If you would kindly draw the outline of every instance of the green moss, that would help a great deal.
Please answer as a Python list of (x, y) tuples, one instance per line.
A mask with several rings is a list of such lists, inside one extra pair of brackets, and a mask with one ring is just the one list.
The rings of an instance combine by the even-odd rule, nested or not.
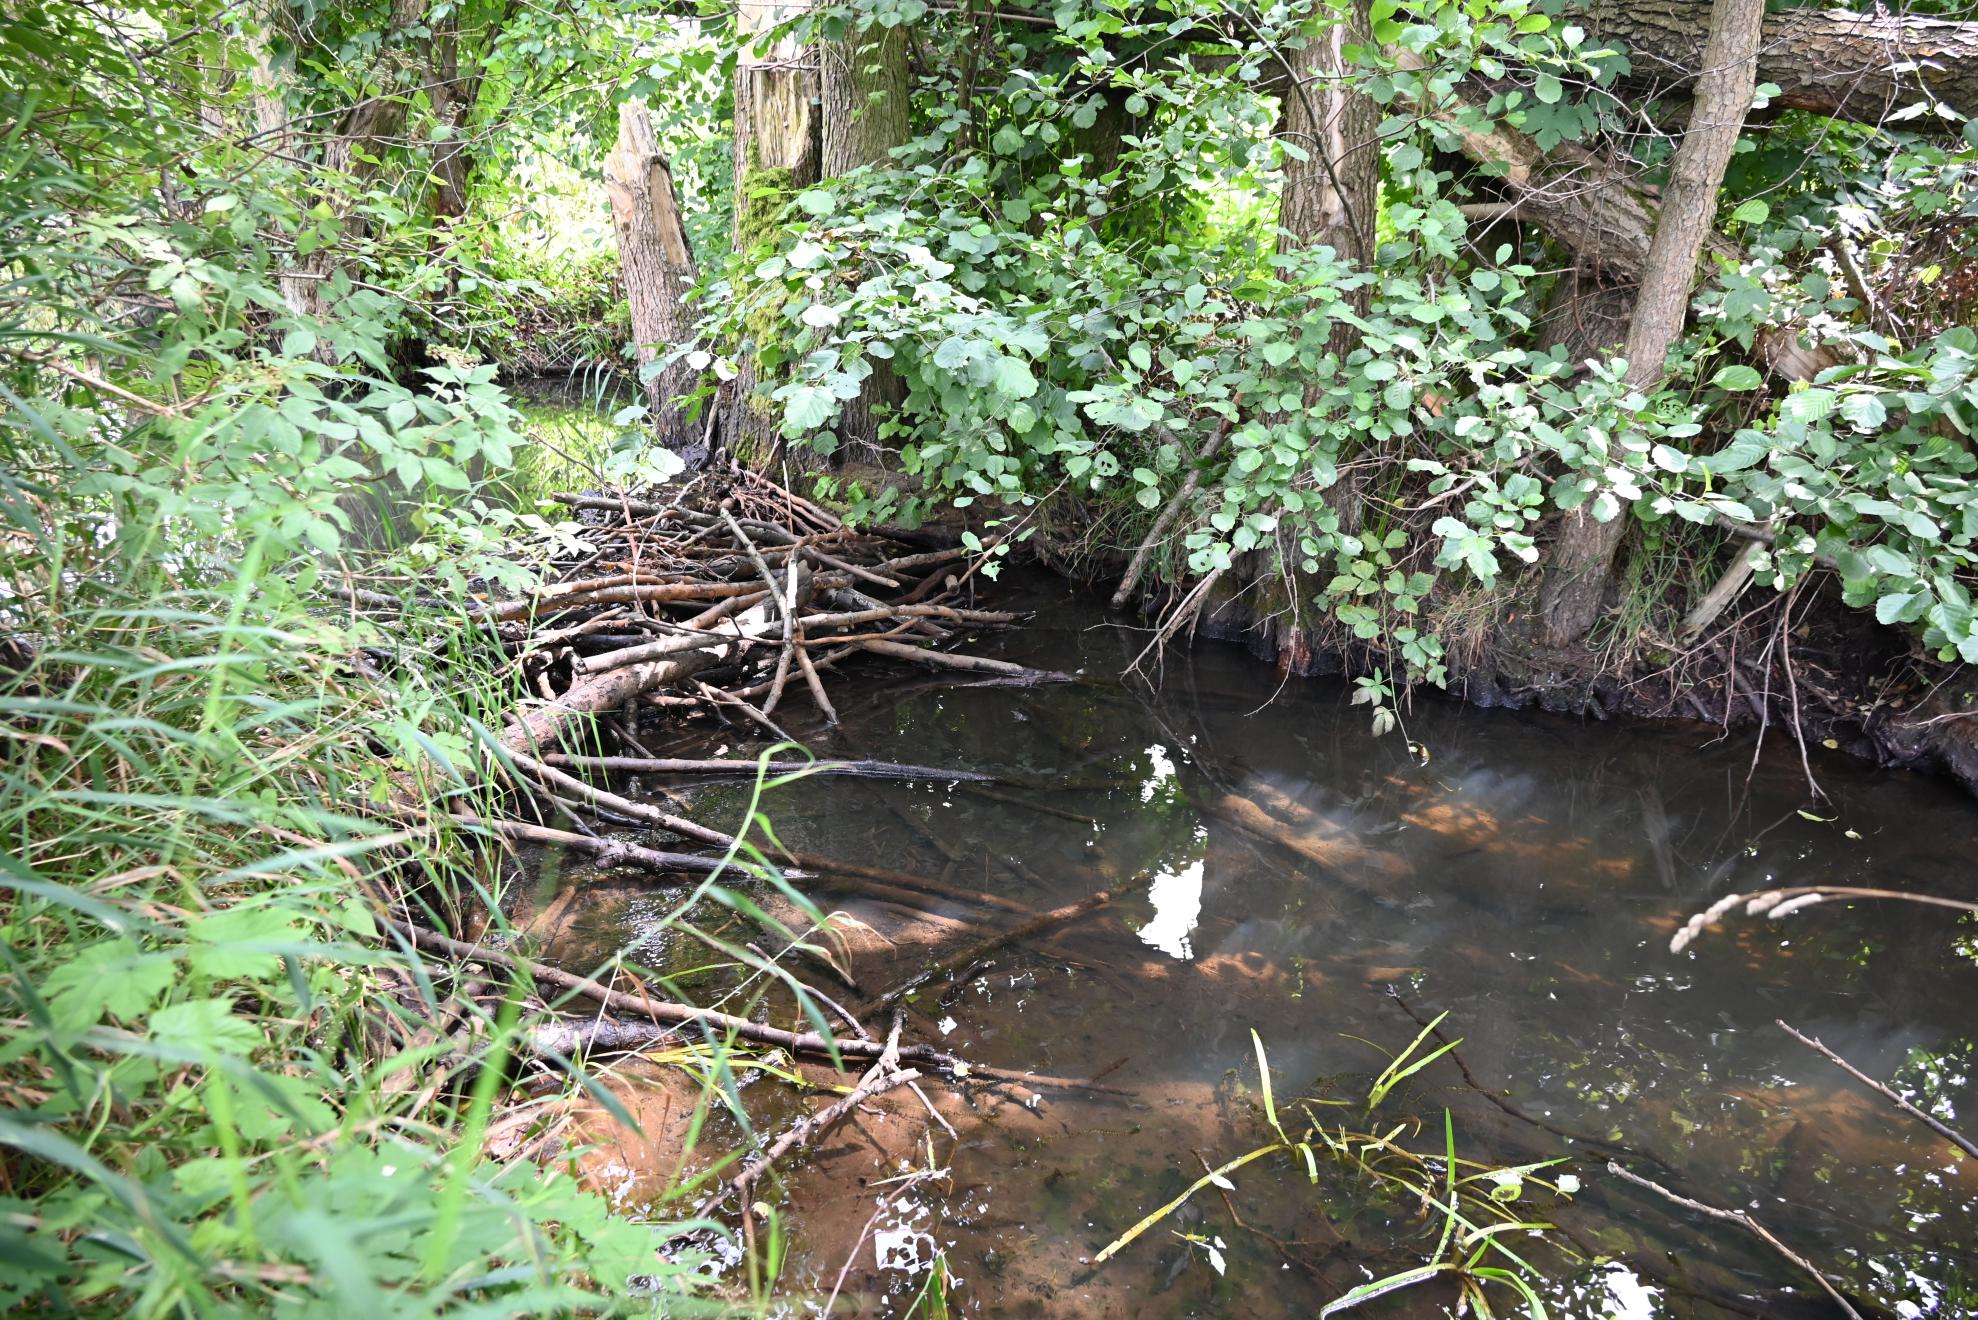
[[(737, 191), (735, 222), (735, 250), (744, 270), (752, 269), (751, 252), (770, 243), (790, 201), (797, 191), (796, 176), (790, 169), (762, 167), (752, 146)], [(744, 426), (739, 437), (743, 450), (751, 449), (750, 436), (777, 431), (774, 413), (761, 397), (765, 386), (773, 386), (781, 373), (765, 362), (760, 346), (776, 342), (786, 300), (781, 294), (759, 298), (742, 319), (744, 340), (758, 375), (753, 390), (739, 402), (759, 426)], [(755, 462), (768, 456), (738, 452), (744, 462)], [(742, 285), (745, 296), (757, 292)]]

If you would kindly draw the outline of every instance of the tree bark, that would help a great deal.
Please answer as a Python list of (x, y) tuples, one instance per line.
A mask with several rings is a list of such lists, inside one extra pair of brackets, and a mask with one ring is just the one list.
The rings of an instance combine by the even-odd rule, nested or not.
[[(905, 27), (874, 26), (863, 32), (853, 26), (842, 39), (819, 43), (820, 78), (821, 174), (830, 179), (864, 167), (882, 168), (890, 162), (890, 151), (906, 143), (910, 131), (908, 51)], [(886, 360), (868, 359), (873, 368), (856, 399), (845, 402), (836, 428), (845, 458), (876, 462), (882, 448), (878, 435), (879, 414), (904, 398), (903, 382)]]
[[(630, 308), (636, 357), (644, 378), (650, 365), (693, 336), (686, 300), (695, 282), (695, 269), (667, 161), (659, 149), (646, 104), (627, 100), (620, 106), (618, 139), (606, 162), (604, 174), (612, 208), (622, 277)], [(700, 373), (680, 360), (644, 380), (648, 403), (663, 442), (697, 471), (709, 456), (678, 400), (696, 387)]]
[[(1966, 115), (1978, 113), (1978, 24), (1891, 13), (1878, 6), (1873, 12), (1795, 8), (1766, 17), (1758, 47), (1756, 79), (1782, 88), (1772, 104), (1867, 123), (1879, 123), (1898, 107), (1936, 98)], [(1594, 46), (1624, 43), (1633, 68), (1619, 88), (1630, 95), (1684, 95), (1699, 86), (1702, 73), (1714, 67), (1703, 50), (1710, 9), (1708, 0), (1595, 0), (1567, 6), (1561, 18), (1585, 27)], [(1955, 132), (1957, 125), (1933, 114), (1912, 121), (1911, 127)]]
[[(1328, 245), (1346, 261), (1370, 268), (1374, 262), (1375, 215), (1378, 204), (1378, 105), (1354, 88), (1345, 49), (1348, 45), (1371, 46), (1371, 32), (1365, 4), (1355, 3), (1346, 18), (1323, 28), (1285, 58), (1291, 78), (1283, 91), (1276, 136), (1305, 156), (1286, 155), (1280, 203), (1280, 249)], [(1335, 331), (1335, 343), (1350, 347), (1354, 337), (1348, 326)], [(1355, 306), (1363, 312), (1369, 303), (1369, 290), (1355, 291)]]
[[(1751, 103), (1766, 0), (1715, 0), (1704, 52), (1705, 74), (1699, 79), (1691, 117), (1672, 164), (1630, 322), (1626, 350), (1629, 386), (1647, 392), (1665, 379), (1667, 354), (1684, 329), (1699, 260), (1712, 236), (1717, 195)], [(1612, 561), (1626, 527), (1626, 509), (1603, 523), (1591, 517), (1592, 498), (1567, 515), (1554, 546), (1540, 598), (1542, 640), (1553, 646), (1569, 645), (1583, 638), (1598, 613), (1608, 585)]]
[[(821, 155), (820, 131), (814, 104), (819, 95), (818, 72), (808, 50), (789, 37), (764, 43), (763, 34), (807, 9), (807, 0), (767, 0), (740, 6), (736, 13), (737, 59), (733, 77), (734, 249), (743, 254), (769, 237), (777, 214), (792, 195), (818, 181)], [(784, 331), (777, 307), (759, 311), (738, 359), (731, 415), (726, 430), (729, 447), (746, 462), (766, 463), (781, 445), (775, 406), (762, 397), (764, 383), (758, 352)]]
[[(470, 61), (474, 72), (461, 76), (458, 17), (450, 16), (434, 35), (432, 45), (432, 80), (428, 93), (435, 122), (446, 127), (448, 135), (433, 145), (430, 171), (433, 184), (433, 211), (438, 219), (458, 219), (466, 214), (473, 159), (469, 148), (468, 123), (478, 96), (485, 68), (485, 58)], [(506, 11), (496, 29), (508, 19)]]
[[(1375, 266), (1375, 224), (1379, 201), (1379, 106), (1356, 87), (1347, 46), (1372, 47), (1370, 20), (1365, 0), (1353, 0), (1342, 15), (1308, 34), (1304, 46), (1285, 53), (1289, 77), (1281, 95), (1277, 135), (1287, 149), (1280, 196), (1279, 251), (1329, 246), (1343, 262), (1369, 270)], [(1311, 665), (1312, 631), (1307, 618), (1318, 592), (1318, 580), (1302, 571), (1293, 556), (1276, 563), (1264, 555), (1264, 573), (1284, 572), (1289, 621), (1276, 626), (1277, 662), (1290, 672), (1302, 672)], [(1364, 500), (1345, 453), (1341, 453), (1339, 482), (1320, 493), (1344, 534), (1358, 531)], [(1342, 360), (1359, 345), (1359, 330), (1344, 321), (1334, 321), (1328, 346)], [(1365, 315), (1371, 304), (1371, 288), (1362, 286), (1347, 296), (1355, 311)], [(1310, 406), (1322, 390), (1316, 384), (1306, 394)]]

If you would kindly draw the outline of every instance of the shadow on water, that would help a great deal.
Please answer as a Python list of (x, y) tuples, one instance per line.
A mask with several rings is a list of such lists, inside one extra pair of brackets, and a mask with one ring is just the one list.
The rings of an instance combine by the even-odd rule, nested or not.
[[(952, 1276), (946, 1305), (965, 1314), (1310, 1315), (1352, 1286), (1426, 1259), (1440, 1228), (1421, 1204), (1378, 1195), (1347, 1168), (1325, 1165), (1315, 1193), (1300, 1162), (1250, 1165), (1094, 1270), (1091, 1258), (1133, 1223), (1265, 1133), (1251, 1030), (1268, 1048), (1277, 1096), (1329, 1101), (1360, 1121), (1369, 1082), (1421, 1030), (1388, 988), (1424, 1017), (1443, 1012), (1471, 1076), (1507, 1103), (1490, 1103), (1446, 1057), (1413, 1076), (1367, 1121), (1437, 1151), (1447, 1109), (1465, 1157), (1513, 1165), (1565, 1155), (1581, 1191), (1519, 1205), (1564, 1229), (1565, 1250), (1532, 1243), (1557, 1312), (1574, 1316), (1832, 1315), (1812, 1281), (1734, 1228), (1688, 1214), (1607, 1174), (1604, 1142), (1636, 1153), (1635, 1166), (1716, 1205), (1743, 1207), (1866, 1299), (1864, 1314), (1970, 1315), (1978, 1168), (1777, 1030), (1781, 1016), (1950, 1118), (1970, 1108), (1978, 972), (1969, 928), (1911, 904), (1826, 905), (1776, 922), (1733, 918), (1679, 956), (1667, 944), (1685, 918), (1727, 892), (1826, 882), (1978, 895), (1978, 809), (1945, 785), (1815, 756), (1831, 804), (1808, 811), (1796, 755), (1764, 755), (1748, 783), (1750, 744), (1701, 726), (1596, 724), (1422, 700), (1399, 736), (1374, 740), (1338, 684), (1287, 684), (1233, 647), (1171, 653), (1158, 694), (1117, 679), (1142, 640), (1058, 582), (1014, 583), (1037, 621), (981, 649), (1086, 680), (1033, 690), (925, 685), (878, 671), (837, 684), (844, 724), (832, 732), (794, 703), (777, 716), (819, 753), (991, 770), (1032, 786), (999, 790), (815, 778), (779, 790), (767, 806), (786, 844), (1054, 907), (1146, 870), (1152, 885), (1073, 925), (1010, 948), (914, 1001), (911, 1029), (982, 1063), (1104, 1079), (1126, 1095), (931, 1092), (959, 1138), (934, 1132), (911, 1097), (859, 1116), (782, 1175), (795, 1233), (785, 1284), (854, 1301), (862, 1314), (904, 1314), (924, 1291), (935, 1254)], [(846, 916), (855, 969), (867, 988), (892, 985), (999, 917), (948, 904), (924, 920), (896, 906), (817, 891)], [(553, 952), (570, 965), (624, 945), (665, 897), (635, 886), (570, 906)], [(1354, 1314), (1442, 1315), (1454, 1291), (1399, 1292)], [(743, 809), (739, 788), (701, 788), (695, 814), (714, 822)], [(939, 1175), (889, 1185), (933, 1160)]]

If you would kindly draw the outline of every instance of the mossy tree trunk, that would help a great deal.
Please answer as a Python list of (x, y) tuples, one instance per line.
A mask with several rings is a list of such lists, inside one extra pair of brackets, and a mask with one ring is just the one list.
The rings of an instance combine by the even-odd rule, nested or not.
[[(875, 26), (862, 31), (853, 25), (842, 37), (819, 42), (821, 173), (828, 180), (865, 167), (882, 168), (889, 164), (892, 150), (905, 144), (909, 134), (909, 83), (907, 35), (903, 26)], [(845, 459), (876, 461), (881, 450), (878, 427), (881, 416), (904, 397), (903, 383), (885, 359), (867, 358), (872, 368), (857, 398), (845, 402), (836, 429)]]
[[(808, 8), (806, 0), (769, 0), (740, 6), (736, 16), (738, 51), (733, 79), (734, 249), (742, 254), (771, 237), (775, 218), (790, 197), (819, 180), (821, 147), (816, 105), (819, 94), (818, 71), (811, 51), (787, 37), (769, 43), (763, 35)], [(730, 449), (745, 462), (767, 464), (780, 448), (780, 433), (776, 405), (766, 398), (774, 373), (766, 381), (762, 353), (783, 334), (779, 308), (765, 306), (749, 319), (753, 331), (739, 353), (730, 413), (724, 431)]]
[[(1650, 391), (1665, 379), (1667, 354), (1684, 330), (1700, 257), (1712, 235), (1717, 195), (1751, 103), (1766, 0), (1715, 0), (1691, 118), (1671, 165), (1627, 335), (1628, 385)], [(1548, 645), (1561, 646), (1578, 642), (1593, 624), (1609, 586), (1614, 556), (1625, 531), (1625, 507), (1601, 522), (1592, 515), (1598, 492), (1564, 518), (1552, 551), (1540, 597), (1541, 637)]]

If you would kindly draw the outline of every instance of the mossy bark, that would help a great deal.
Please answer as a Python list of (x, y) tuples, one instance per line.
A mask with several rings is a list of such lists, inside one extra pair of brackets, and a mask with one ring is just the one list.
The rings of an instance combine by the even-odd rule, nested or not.
[[(760, 36), (805, 9), (804, 0), (771, 0), (743, 6), (736, 12), (739, 46), (733, 82), (734, 250), (743, 255), (773, 235), (775, 220), (789, 198), (820, 178), (821, 144), (816, 104), (819, 95), (817, 66), (810, 51), (788, 38), (762, 43)], [(780, 306), (749, 317), (751, 334), (737, 360), (738, 371), (725, 432), (730, 450), (747, 463), (767, 464), (779, 450), (780, 428), (775, 407), (764, 395), (775, 383), (766, 377), (758, 354), (781, 332)]]
[[(861, 168), (882, 168), (890, 163), (890, 153), (909, 137), (908, 51), (905, 28), (876, 26), (866, 31), (851, 30), (841, 39), (819, 43), (821, 173), (827, 180)], [(875, 359), (858, 397), (845, 403), (835, 428), (846, 460), (874, 462), (882, 451), (877, 430), (881, 416), (905, 397), (902, 380), (886, 361)]]

